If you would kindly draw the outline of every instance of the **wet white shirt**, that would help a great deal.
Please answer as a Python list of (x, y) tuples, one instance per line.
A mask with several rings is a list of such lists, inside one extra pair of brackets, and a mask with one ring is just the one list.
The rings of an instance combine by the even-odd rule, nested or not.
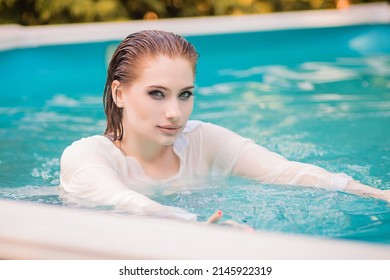
[(91, 202), (97, 205), (111, 205), (120, 210), (139, 215), (151, 215), (191, 220), (195, 220), (196, 216), (176, 207), (164, 206), (148, 198), (148, 190), (151, 186), (164, 184), (168, 186), (182, 180), (212, 176), (223, 176), (236, 175), (256, 179), (263, 183), (308, 186), (326, 188), (332, 190), (344, 190), (351, 178), (344, 174), (334, 174), (314, 165), (291, 161), (287, 160), (279, 154), (272, 152), (248, 139), (220, 126), (198, 121), (188, 121), (187, 125), (183, 132), (175, 141), (173, 145), (174, 151), (180, 159), (180, 167), (178, 172), (172, 177), (162, 180), (155, 180), (146, 176), (141, 166), (135, 158), (123, 155), (110, 139), (104, 136), (98, 135), (78, 140), (64, 150), (61, 161), (60, 187), (63, 195), (68, 201), (73, 202), (81, 200)]

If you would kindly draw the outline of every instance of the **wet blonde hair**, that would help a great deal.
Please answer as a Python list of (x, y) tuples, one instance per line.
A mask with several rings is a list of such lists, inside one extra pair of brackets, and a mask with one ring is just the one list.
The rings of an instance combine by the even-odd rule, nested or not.
[(198, 54), (194, 46), (182, 37), (176, 34), (170, 32), (151, 30), (146, 30), (131, 34), (124, 39), (119, 45), (115, 51), (110, 62), (107, 72), (107, 78), (104, 91), (103, 100), (104, 109), (107, 121), (107, 124), (104, 135), (113, 134), (114, 141), (123, 139), (123, 126), (122, 121), (123, 109), (116, 106), (112, 96), (112, 90), (111, 86), (114, 80), (118, 80), (122, 84), (131, 85), (131, 83), (137, 79), (144, 59), (154, 58), (159, 55), (165, 55), (172, 58), (177, 57), (181, 57), (186, 59), (192, 64), (194, 73), (195, 73), (198, 58)]

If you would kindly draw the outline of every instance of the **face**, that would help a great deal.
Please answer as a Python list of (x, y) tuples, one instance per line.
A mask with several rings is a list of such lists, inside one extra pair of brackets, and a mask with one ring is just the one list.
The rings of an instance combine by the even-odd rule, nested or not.
[(123, 106), (123, 116), (124, 136), (123, 141), (140, 141), (143, 143), (152, 143), (162, 145), (171, 145), (184, 128), (189, 118), (193, 108), (194, 73), (191, 63), (187, 60), (181, 57), (171, 58), (163, 55), (153, 58), (149, 58), (143, 61), (138, 78), (132, 84), (127, 86), (114, 81), (113, 86), (114, 93), (117, 85), (119, 85), (116, 96), (116, 102), (118, 106)]

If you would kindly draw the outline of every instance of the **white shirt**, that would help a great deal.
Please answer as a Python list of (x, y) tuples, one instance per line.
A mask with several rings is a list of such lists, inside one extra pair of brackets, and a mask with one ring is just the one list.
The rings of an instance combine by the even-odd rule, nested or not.
[[(173, 148), (180, 160), (180, 167), (178, 172), (172, 177), (162, 180), (155, 180), (146, 176), (141, 166), (135, 158), (123, 155), (110, 139), (104, 136), (98, 135), (78, 140), (64, 150), (61, 161), (60, 187), (65, 198), (71, 202), (86, 201), (100, 205), (111, 205), (120, 210), (140, 215), (152, 215), (190, 220), (196, 219), (195, 215), (175, 207), (163, 206), (147, 197), (149, 191), (156, 185), (175, 186), (184, 184), (192, 179), (213, 176), (223, 176), (236, 175), (256, 179), (263, 183), (309, 186), (325, 188), (332, 190), (344, 190), (351, 178), (344, 174), (334, 174), (314, 165), (285, 160), (282, 156), (254, 143), (254, 142), (220, 126), (198, 121), (188, 121), (183, 133), (174, 141)], [(183, 184), (176, 184), (182, 180)]]

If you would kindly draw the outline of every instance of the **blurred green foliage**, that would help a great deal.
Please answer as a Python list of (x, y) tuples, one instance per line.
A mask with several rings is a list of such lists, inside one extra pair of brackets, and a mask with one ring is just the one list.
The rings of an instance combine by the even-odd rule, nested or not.
[[(23, 25), (32, 25), (87, 22), (106, 21), (120, 21), (134, 19), (150, 19), (176, 17), (192, 17), (201, 16), (224, 15), (256, 14), (283, 11), (335, 8), (338, 0), (0, 0), (0, 23), (17, 23)], [(381, 0), (343, 0), (351, 3), (374, 2), (378, 2)]]

